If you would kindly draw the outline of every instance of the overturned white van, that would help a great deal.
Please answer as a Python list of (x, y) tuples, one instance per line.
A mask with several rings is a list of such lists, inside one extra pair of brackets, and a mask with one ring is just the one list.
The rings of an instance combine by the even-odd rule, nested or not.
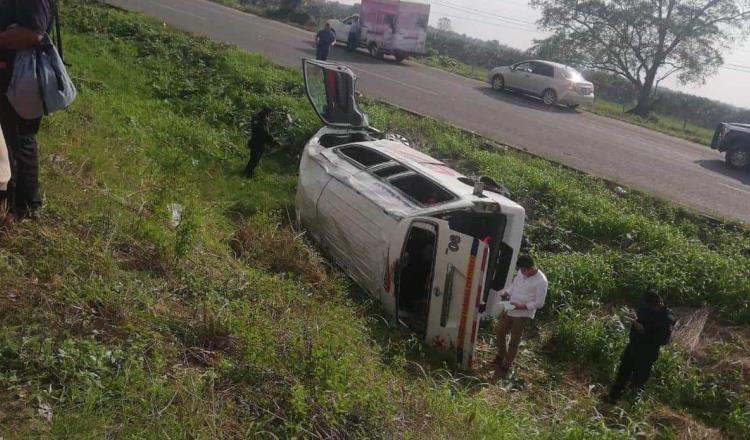
[(325, 125), (305, 146), (301, 161), (296, 206), (299, 222), (342, 269), (387, 310), (400, 323), (420, 335), (428, 345), (441, 350), (454, 350), (457, 362), (471, 369), (482, 304), (489, 304), (488, 314), (493, 314), (494, 298), (488, 298), (491, 289), (500, 290), (509, 284), (521, 242), (525, 216), (524, 209), (498, 192), (494, 183), (486, 179), (487, 187), (455, 171), (445, 164), (398, 141), (390, 140), (368, 125), (367, 116), (358, 108), (354, 91), (356, 78), (349, 68), (332, 63), (303, 60), (303, 70), (309, 99)]

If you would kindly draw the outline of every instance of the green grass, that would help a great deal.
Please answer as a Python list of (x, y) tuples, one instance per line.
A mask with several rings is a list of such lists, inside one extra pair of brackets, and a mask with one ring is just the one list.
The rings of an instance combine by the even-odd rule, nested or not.
[[(522, 347), (517, 371), (509, 381), (489, 386), (488, 371), (462, 372), (392, 325), (379, 308), (320, 256), (291, 224), (299, 149), (320, 124), (303, 95), (300, 74), (257, 56), (163, 27), (161, 23), (83, 0), (68, 0), (65, 5), (68, 54), (81, 96), (70, 110), (46, 119), (42, 135), (42, 178), (47, 203), (41, 220), (6, 226), (0, 236), (0, 436), (8, 438), (68, 437), (219, 438), (359, 437), (366, 438), (627, 438), (637, 435), (672, 437), (716, 428), (733, 438), (746, 438), (750, 429), (748, 381), (731, 362), (746, 356), (741, 331), (750, 321), (750, 233), (735, 225), (713, 222), (634, 192), (619, 196), (601, 181), (517, 152), (485, 149), (486, 141), (428, 119), (414, 117), (367, 99), (363, 100), (375, 126), (405, 133), (423, 149), (465, 171), (492, 175), (504, 183), (529, 212), (528, 240), (551, 281), (550, 301)], [(670, 304), (687, 308), (707, 303), (714, 308), (712, 328), (699, 352), (669, 347), (646, 394), (624, 401), (622, 411), (597, 404), (596, 395), (609, 381), (625, 335), (617, 320), (621, 305), (631, 303), (642, 289), (653, 284), (667, 294)], [(264, 104), (283, 109), (273, 128), (285, 147), (265, 157), (257, 180), (247, 181), (239, 176), (247, 157), (245, 133), (250, 114)], [(482, 364), (492, 356), (491, 327), (480, 336), (479, 351)], [(170, 203), (185, 206), (180, 225), (170, 226)]]
[(602, 99), (597, 99), (594, 106), (588, 109), (593, 113), (617, 119), (650, 129), (681, 138), (706, 146), (710, 146), (714, 132), (713, 130), (690, 122), (686, 123), (675, 118), (661, 114), (655, 113), (646, 118), (642, 118), (636, 115), (626, 113), (629, 107)]

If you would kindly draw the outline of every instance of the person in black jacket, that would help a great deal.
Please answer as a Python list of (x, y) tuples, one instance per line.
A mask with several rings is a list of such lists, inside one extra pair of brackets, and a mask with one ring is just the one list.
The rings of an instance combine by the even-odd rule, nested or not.
[(40, 44), (52, 21), (52, 5), (50, 0), (26, 0), (20, 1), (0, 0), (0, 121), (7, 145), (12, 176), (7, 194), (0, 194), (0, 202), (7, 196), (10, 203), (9, 209), (18, 217), (36, 217), (37, 212), (42, 205), (42, 200), (39, 189), (39, 172), (37, 134), (40, 128), (41, 118), (27, 121), (18, 115), (6, 96), (11, 80), (16, 52), (32, 48)]
[(632, 389), (637, 390), (642, 389), (649, 378), (654, 364), (658, 358), (661, 346), (666, 345), (669, 341), (675, 320), (670, 309), (665, 306), (663, 301), (659, 294), (653, 290), (648, 290), (643, 297), (643, 306), (639, 308), (635, 314), (627, 317), (632, 322), (629, 338), (629, 342), (622, 356), (616, 379), (606, 399), (610, 404), (618, 400), (629, 383)]
[(247, 178), (252, 178), (255, 170), (259, 163), (267, 145), (269, 146), (278, 144), (270, 133), (269, 124), (270, 117), (273, 113), (272, 109), (268, 107), (264, 107), (252, 117), (251, 126), (251, 137), (248, 143), (251, 152), (251, 156), (243, 174)]

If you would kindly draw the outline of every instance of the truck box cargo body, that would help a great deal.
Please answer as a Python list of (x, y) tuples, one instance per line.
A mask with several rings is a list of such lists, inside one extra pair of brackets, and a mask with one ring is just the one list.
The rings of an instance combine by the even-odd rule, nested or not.
[[(380, 57), (384, 55), (392, 55), (400, 61), (411, 55), (425, 54), (426, 50), (427, 29), (429, 20), (430, 4), (395, 0), (362, 0), (360, 18), (361, 31), (359, 37), (359, 46), (367, 48), (373, 56)], [(347, 41), (353, 17), (349, 17), (343, 20), (329, 20), (339, 41)]]

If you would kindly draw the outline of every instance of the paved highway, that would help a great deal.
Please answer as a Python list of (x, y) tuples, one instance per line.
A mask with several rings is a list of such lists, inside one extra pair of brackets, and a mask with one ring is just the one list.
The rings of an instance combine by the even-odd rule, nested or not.
[[(707, 214), (739, 220), (750, 225), (750, 171), (734, 171), (724, 164), (722, 155), (703, 146), (605, 117), (563, 109), (549, 109), (531, 98), (493, 92), (483, 83), (414, 63), (397, 64), (373, 59), (363, 54), (350, 54), (336, 47), (330, 59), (349, 65), (359, 76), (358, 88), (364, 93), (413, 111), (445, 121), (503, 143), (556, 161), (572, 167), (697, 209)], [(202, 0), (107, 0), (110, 4), (155, 16), (174, 26), (255, 52), (263, 52), (282, 65), (299, 66), (302, 57), (314, 57), (313, 35), (309, 32)]]

